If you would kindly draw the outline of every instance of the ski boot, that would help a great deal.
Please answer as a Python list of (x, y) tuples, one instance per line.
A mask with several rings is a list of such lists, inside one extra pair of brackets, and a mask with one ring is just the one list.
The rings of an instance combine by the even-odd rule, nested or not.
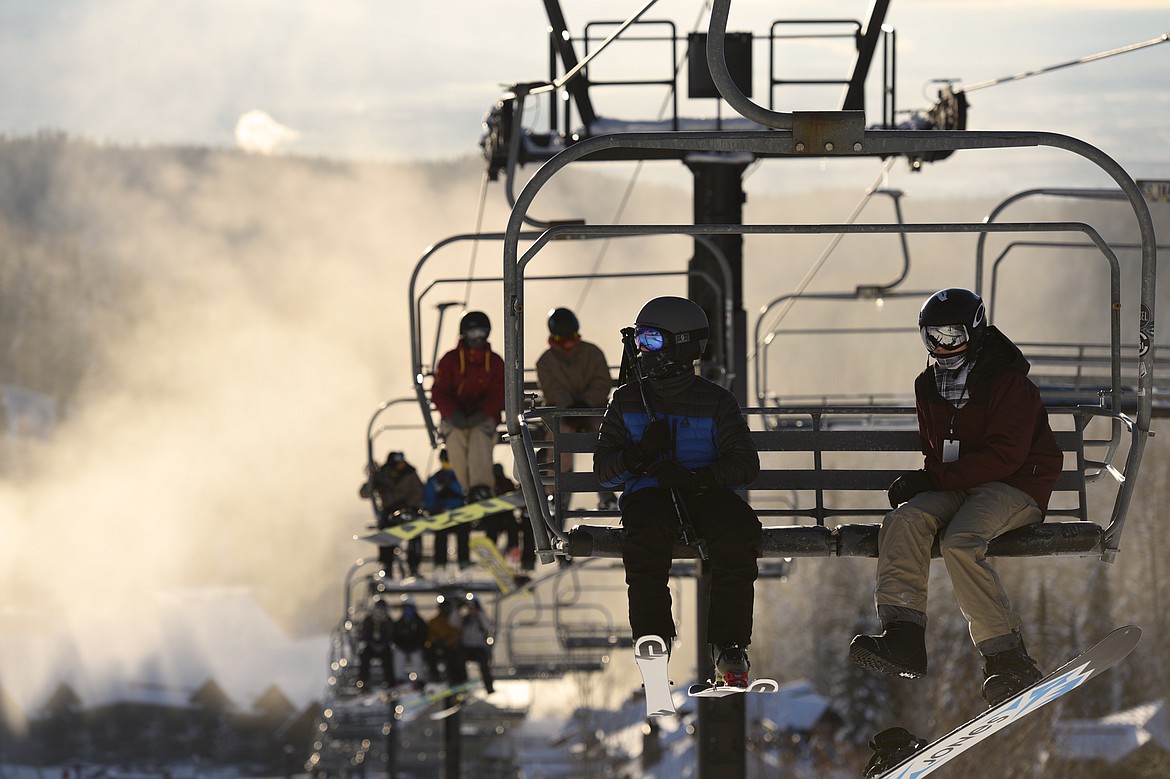
[(1044, 676), (1021, 643), (1020, 647), (986, 656), (983, 670), (985, 679), (982, 688), (982, 695), (989, 705), (993, 707), (1005, 701), (1039, 681)]
[(726, 646), (711, 645), (712, 660), (715, 666), (715, 684), (743, 688), (748, 687), (750, 683), (749, 676), (750, 662), (745, 648), (738, 644), (733, 644)]
[(868, 779), (875, 777), (895, 766), (926, 746), (927, 742), (917, 737), (900, 727), (892, 727), (875, 734), (868, 742), (874, 753), (865, 767), (864, 776)]
[(885, 625), (884, 632), (879, 635), (862, 635), (854, 637), (850, 645), (849, 656), (856, 664), (868, 669), (912, 679), (926, 675), (928, 666), (925, 642), (925, 627), (909, 621), (891, 621)]

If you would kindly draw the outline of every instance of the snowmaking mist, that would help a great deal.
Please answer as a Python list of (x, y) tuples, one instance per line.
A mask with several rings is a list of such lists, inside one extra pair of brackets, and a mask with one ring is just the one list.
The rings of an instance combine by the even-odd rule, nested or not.
[[(364, 475), (366, 423), (379, 401), (410, 389), (404, 278), (424, 245), (449, 228), (451, 213), (474, 214), (474, 187), (466, 197), (409, 168), (270, 159), (195, 150), (110, 150), (56, 138), (0, 144), (4, 167), (21, 173), (0, 197), (10, 243), (69, 246), (58, 257), (44, 251), (23, 269), (27, 279), (43, 279), (67, 261), (85, 274), (55, 273), (59, 283), (37, 286), (38, 306), (15, 302), (20, 289), (8, 288), (5, 302), (28, 309), (22, 336), (4, 333), (9, 382), (27, 385), (58, 400), (58, 423), (48, 440), (26, 445), (9, 462), (0, 489), (0, 608), (12, 631), (46, 637), (47, 654), (14, 658), (0, 652), (0, 685), (22, 698), (63, 678), (86, 690), (116, 667), (129, 677), (159, 675), (166, 637), (158, 635), (159, 598), (166, 593), (204, 587), (243, 587), (293, 635), (327, 632), (341, 615), (342, 578), (352, 560), (369, 551), (351, 539), (368, 522), (369, 510), (356, 494)], [(85, 347), (75, 386), (53, 381), (64, 373), (36, 369), (49, 335), (35, 330), (70, 327)], [(415, 433), (408, 443), (424, 457), (425, 438)], [(240, 663), (264, 664), (264, 657), (241, 657)]]
[[(367, 426), (380, 401), (409, 396), (412, 386), (407, 305), (409, 275), (429, 244), (474, 229), (481, 163), (475, 158), (412, 165), (347, 163), (191, 149), (101, 147), (53, 136), (0, 141), (0, 239), (4, 244), (0, 298), (0, 381), (47, 394), (57, 402), (58, 422), (48, 439), (4, 444), (0, 476), (0, 688), (26, 706), (39, 706), (61, 680), (92, 697), (129, 679), (194, 686), (212, 675), (247, 687), (248, 671), (282, 662), (265, 644), (249, 647), (240, 637), (266, 612), (290, 638), (322, 636), (341, 618), (344, 576), (354, 559), (373, 551), (351, 537), (371, 522), (370, 506), (356, 495), (365, 474)], [(853, 313), (794, 307), (782, 322), (791, 327), (905, 327), (897, 336), (833, 341), (778, 337), (768, 355), (769, 387), (782, 396), (856, 389), (907, 393), (924, 360), (914, 324), (919, 301), (849, 304)], [(545, 313), (562, 304), (577, 312), (585, 338), (600, 344), (612, 366), (620, 357), (619, 331), (646, 300), (660, 294), (686, 294), (686, 277), (542, 281), (526, 285), (525, 364), (532, 365), (545, 345)], [(591, 167), (537, 198), (532, 212), (541, 219), (585, 216), (589, 223), (689, 223), (690, 183), (642, 185), (623, 208), (627, 177)], [(529, 267), (528, 274), (682, 270), (693, 251), (689, 239), (677, 237), (554, 242)], [(829, 239), (745, 239), (745, 305), (750, 329), (762, 304), (796, 290)], [(894, 237), (843, 240), (806, 288), (824, 293), (891, 281), (903, 263)], [(493, 319), (493, 346), (502, 350), (502, 302), (498, 283), (435, 285), (421, 306), (424, 365), (431, 365), (440, 303), (451, 302), (438, 337), (439, 354), (454, 346), (458, 318), (466, 308), (481, 308)], [(935, 289), (970, 282), (973, 248), (929, 236), (911, 238), (911, 273), (903, 288)], [(844, 222), (859, 192), (782, 199), (751, 195), (744, 213), (748, 222)], [(381, 421), (396, 428), (376, 436), (375, 455), (401, 448), (424, 477), (436, 466), (415, 405), (395, 406)], [(500, 243), (447, 247), (430, 260), (416, 293), (434, 279), (500, 275)], [(908, 221), (979, 221), (993, 202), (918, 202), (905, 203)], [(1037, 318), (1005, 296), (1004, 330), (1015, 338), (1052, 334), (1053, 315)], [(1011, 289), (1052, 289), (1054, 270), (1021, 264)], [(508, 214), (503, 196), (494, 188), (487, 199), (482, 231), (502, 231)], [(309, 694), (325, 683), (327, 646), (321, 642), (309, 655)], [(789, 621), (794, 605), (763, 599), (761, 626)], [(1063, 311), (1092, 309), (1071, 291), (1082, 279), (1060, 273)], [(866, 221), (885, 221), (889, 214), (872, 206)]]

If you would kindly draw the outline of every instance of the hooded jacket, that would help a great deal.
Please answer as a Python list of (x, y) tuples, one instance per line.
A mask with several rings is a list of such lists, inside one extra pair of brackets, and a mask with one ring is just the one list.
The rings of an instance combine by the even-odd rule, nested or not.
[(536, 365), (537, 379), (546, 404), (560, 408), (600, 408), (606, 405), (613, 385), (613, 381), (603, 353), (595, 344), (577, 339), (562, 346), (553, 344), (539, 358)]
[[(914, 381), (919, 430), (926, 469), (936, 478), (941, 489), (964, 490), (993, 481), (1005, 483), (1030, 495), (1042, 511), (1046, 511), (1052, 491), (1063, 467), (1063, 457), (1049, 424), (1047, 412), (1037, 388), (1027, 377), (1030, 365), (1019, 349), (994, 326), (990, 326), (968, 377), (967, 388), (968, 402), (960, 409), (939, 395), (933, 365), (929, 366)], [(942, 462), (944, 439), (958, 439), (959, 457), (951, 462)]]
[(504, 364), (502, 358), (491, 349), (488, 343), (482, 348), (470, 348), (461, 337), (457, 347), (446, 353), (440, 360), (435, 372), (430, 398), (443, 418), (448, 418), (459, 412), (470, 415), (479, 410), (487, 420), (499, 422), (504, 405)]

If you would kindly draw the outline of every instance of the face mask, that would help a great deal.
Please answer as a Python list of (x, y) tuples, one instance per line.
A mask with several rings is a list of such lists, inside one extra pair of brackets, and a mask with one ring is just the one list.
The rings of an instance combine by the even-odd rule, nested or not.
[(663, 349), (659, 351), (651, 352), (643, 351), (639, 353), (638, 358), (641, 362), (644, 373), (648, 376), (661, 376), (671, 372), (674, 368), (676, 364), (667, 358)]
[(966, 351), (944, 357), (935, 357), (936, 365), (943, 370), (955, 370), (962, 367), (966, 359)]

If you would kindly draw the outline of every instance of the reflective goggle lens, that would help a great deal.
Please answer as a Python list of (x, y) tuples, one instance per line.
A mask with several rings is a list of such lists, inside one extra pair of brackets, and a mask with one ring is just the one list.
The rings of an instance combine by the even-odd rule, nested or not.
[(466, 332), (465, 338), (472, 341), (486, 339), (489, 334), (489, 330), (487, 328), (477, 327), (469, 328)]
[(966, 345), (968, 341), (968, 335), (966, 327), (962, 325), (943, 325), (941, 326), (924, 326), (921, 331), (924, 342), (929, 352), (933, 353), (938, 350), (953, 351)]
[(659, 351), (665, 346), (665, 339), (663, 333), (655, 328), (645, 327), (637, 327), (635, 333), (635, 340), (640, 350), (654, 352)]

